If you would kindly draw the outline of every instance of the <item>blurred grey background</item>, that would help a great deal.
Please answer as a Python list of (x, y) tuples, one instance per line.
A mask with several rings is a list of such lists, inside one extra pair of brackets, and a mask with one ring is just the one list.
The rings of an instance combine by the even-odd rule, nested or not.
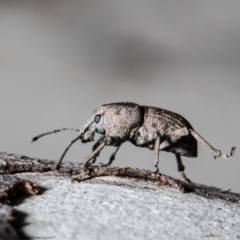
[[(1, 151), (22, 154), (38, 158), (58, 160), (69, 141), (76, 137), (77, 133), (60, 133), (43, 138), (35, 143), (31, 143), (32, 137), (46, 131), (62, 127), (80, 128), (83, 122), (88, 118), (92, 111), (102, 104), (120, 101), (130, 101), (145, 105), (156, 106), (177, 112), (185, 117), (201, 135), (215, 147), (227, 153), (233, 145), (239, 148), (240, 59), (240, 1), (205, 1), (152, 1), (130, 0), (112, 1), (108, 0), (96, 1), (59, 0), (43, 1), (6, 1), (0, 0), (0, 108), (1, 114), (0, 135)], [(187, 175), (195, 182), (227, 188), (240, 193), (240, 168), (239, 149), (233, 157), (228, 160), (219, 159), (215, 160), (207, 150), (199, 145), (199, 158), (183, 158)], [(153, 152), (146, 149), (137, 148), (126, 142), (120, 150), (114, 163), (117, 166), (129, 166), (153, 170)], [(180, 177), (173, 154), (160, 152), (160, 172), (176, 177)], [(82, 161), (91, 152), (92, 143), (84, 144), (77, 142), (70, 150), (64, 161)], [(98, 162), (107, 161), (113, 149), (109, 147), (103, 151)]]

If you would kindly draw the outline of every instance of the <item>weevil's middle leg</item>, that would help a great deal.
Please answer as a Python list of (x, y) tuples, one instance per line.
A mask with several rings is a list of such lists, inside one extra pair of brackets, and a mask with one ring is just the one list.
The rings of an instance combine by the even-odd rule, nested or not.
[(108, 162), (106, 163), (100, 163), (99, 166), (104, 167), (110, 166), (115, 159), (115, 156), (118, 151), (120, 147), (119, 145), (111, 155)]
[[(192, 181), (189, 178), (188, 179), (185, 173), (184, 174), (185, 167), (182, 162), (181, 156), (179, 154), (175, 154), (177, 162), (178, 170), (180, 173), (181, 171), (182, 178), (184, 181), (189, 183)], [(168, 140), (163, 141), (160, 145), (159, 150), (159, 151), (164, 149), (170, 146), (171, 146), (172, 143)], [(180, 129), (183, 137), (187, 132), (186, 132), (184, 128), (182, 132), (182, 129)], [(180, 137), (176, 138), (175, 137), (175, 141), (173, 141), (173, 137), (171, 140), (174, 142), (176, 142), (181, 136), (180, 134)]]
[(155, 141), (154, 152), (155, 150), (154, 159), (154, 167), (156, 168), (155, 173), (158, 174), (159, 172), (159, 166), (158, 168), (159, 160), (159, 156), (160, 150), (159, 152), (160, 148), (160, 137), (158, 133), (157, 136), (157, 137)]
[(184, 174), (185, 167), (182, 162), (181, 156), (179, 154), (175, 154), (177, 162), (178, 169), (179, 173), (180, 171), (182, 176), (183, 181), (190, 183), (191, 181), (189, 178), (188, 179), (185, 173)]

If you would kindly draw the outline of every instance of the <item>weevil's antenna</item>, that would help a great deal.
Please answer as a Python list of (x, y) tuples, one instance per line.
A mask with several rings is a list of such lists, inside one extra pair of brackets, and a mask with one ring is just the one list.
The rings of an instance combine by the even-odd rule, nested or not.
[(80, 139), (81, 136), (79, 136), (77, 137), (70, 142), (68, 146), (64, 151), (56, 167), (56, 170), (59, 170), (60, 168), (60, 166), (64, 157), (69, 149), (73, 144), (74, 143), (79, 139)]
[(33, 138), (32, 141), (33, 142), (37, 141), (38, 139), (44, 136), (55, 133), (63, 131), (74, 131), (78, 132), (81, 130), (77, 129), (65, 128), (59, 128), (61, 129), (57, 129), (49, 132), (43, 133)]

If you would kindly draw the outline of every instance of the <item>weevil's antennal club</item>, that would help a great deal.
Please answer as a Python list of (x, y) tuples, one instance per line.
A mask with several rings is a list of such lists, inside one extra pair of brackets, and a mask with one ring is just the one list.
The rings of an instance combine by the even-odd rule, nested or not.
[(77, 132), (81, 131), (78, 129), (64, 128), (59, 128), (61, 129), (57, 129), (49, 132), (43, 133), (33, 138), (32, 141), (33, 142), (37, 141), (38, 139), (44, 136), (55, 133), (63, 131), (73, 131)]
[(56, 170), (59, 170), (60, 168), (60, 166), (64, 157), (71, 146), (79, 139), (80, 139), (81, 136), (79, 136), (77, 137), (70, 142), (68, 146), (64, 151), (56, 167)]

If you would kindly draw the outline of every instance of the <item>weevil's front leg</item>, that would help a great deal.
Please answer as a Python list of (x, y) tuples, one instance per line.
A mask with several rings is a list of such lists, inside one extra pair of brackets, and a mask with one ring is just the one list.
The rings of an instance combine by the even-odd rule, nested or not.
[(118, 146), (122, 143), (121, 142), (120, 138), (115, 138), (108, 136), (103, 139), (103, 140), (95, 150), (96, 151), (94, 151), (84, 160), (83, 165), (83, 169), (87, 169), (92, 159), (96, 157), (105, 146), (113, 145), (114, 146)]
[(110, 166), (115, 159), (115, 156), (119, 149), (121, 145), (117, 147), (110, 157), (109, 162), (108, 161), (107, 166)]
[[(92, 159), (96, 158), (104, 147), (110, 145), (114, 145), (114, 146), (118, 144), (120, 145), (121, 143), (121, 139), (119, 138), (113, 138), (109, 136), (105, 137), (104, 135), (104, 139), (100, 138), (97, 142), (101, 143), (99, 144), (95, 144), (96, 149), (83, 161), (82, 166), (83, 170), (89, 169), (88, 168)], [(72, 180), (73, 184), (75, 182), (80, 182), (82, 178), (81, 174), (82, 176), (83, 174), (84, 178), (88, 175), (84, 175), (84, 173), (86, 174), (85, 170), (82, 175), (82, 173), (81, 172), (80, 177), (73, 178)]]
[(56, 167), (56, 170), (59, 170), (60, 168), (60, 166), (64, 157), (71, 146), (79, 139), (80, 139), (80, 136), (77, 137), (70, 142), (68, 146), (64, 151)]
[(154, 152), (154, 167), (156, 168), (155, 173), (158, 174), (159, 172), (159, 166), (158, 168), (159, 160), (159, 156), (160, 150), (159, 152), (160, 146), (160, 137), (158, 133), (157, 136), (157, 137), (155, 141)]
[[(106, 163), (99, 163), (99, 166), (104, 167), (110, 166), (114, 160), (115, 158), (116, 153), (117, 153), (120, 147), (119, 145), (115, 150), (110, 157), (109, 161)], [(93, 153), (102, 142), (105, 137), (106, 136), (101, 136), (93, 146), (92, 149)], [(99, 155), (99, 154), (95, 156), (89, 163), (89, 165), (91, 165), (95, 163), (97, 158)]]
[(95, 150), (95, 151), (92, 152), (84, 161), (82, 167), (83, 165), (83, 169), (87, 169), (90, 164), (91, 160), (98, 156), (101, 150), (105, 147), (106, 143), (104, 140)]
[[(92, 152), (94, 152), (102, 142), (105, 137), (106, 136), (100, 136), (100, 137), (97, 141), (93, 146), (92, 148)], [(91, 165), (95, 163), (97, 158), (99, 155), (100, 154), (97, 155), (91, 160), (89, 164)]]
[(119, 145), (111, 155), (108, 162), (106, 163), (99, 163), (99, 166), (104, 167), (110, 166), (115, 159), (115, 156), (118, 151), (120, 147)]
[(184, 174), (185, 167), (182, 162), (181, 156), (179, 154), (175, 154), (177, 162), (178, 169), (179, 173), (180, 171), (182, 176), (183, 181), (188, 182), (186, 183), (191, 183), (191, 180), (188, 178), (187, 177), (185, 173)]

